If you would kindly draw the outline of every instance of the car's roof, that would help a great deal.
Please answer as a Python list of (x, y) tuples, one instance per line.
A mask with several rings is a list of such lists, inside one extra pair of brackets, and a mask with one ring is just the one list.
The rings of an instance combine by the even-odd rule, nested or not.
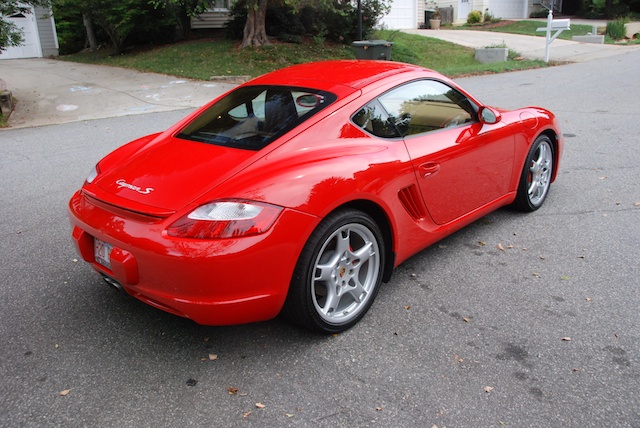
[(249, 83), (253, 85), (284, 84), (299, 84), (304, 83), (310, 87), (325, 87), (329, 84), (346, 86), (355, 89), (360, 89), (374, 82), (379, 81), (387, 77), (404, 73), (419, 72), (429, 75), (438, 75), (436, 72), (414, 65), (397, 62), (372, 60), (331, 60), (329, 61), (314, 62), (296, 65), (278, 70), (259, 77)]

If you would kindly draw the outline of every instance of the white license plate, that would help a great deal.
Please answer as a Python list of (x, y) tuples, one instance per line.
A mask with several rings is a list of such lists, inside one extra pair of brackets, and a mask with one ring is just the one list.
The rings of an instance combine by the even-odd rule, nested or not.
[(95, 261), (100, 264), (109, 269), (111, 269), (110, 256), (113, 247), (112, 245), (98, 239), (94, 238), (94, 253)]

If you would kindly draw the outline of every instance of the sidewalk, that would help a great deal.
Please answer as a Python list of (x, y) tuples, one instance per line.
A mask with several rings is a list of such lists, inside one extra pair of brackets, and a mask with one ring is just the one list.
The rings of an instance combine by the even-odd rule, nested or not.
[[(480, 48), (505, 44), (510, 49), (517, 52), (526, 59), (539, 59), (544, 60), (546, 40), (544, 36), (531, 36), (485, 31), (461, 30), (432, 30), (419, 29), (415, 30), (403, 30), (404, 32), (443, 40), (471, 48)], [(623, 46), (615, 45), (583, 43), (557, 39), (550, 44), (550, 60), (561, 62), (580, 62), (617, 55), (636, 49), (640, 49), (640, 45)], [(545, 22), (541, 22), (541, 26), (545, 26)]]
[(65, 123), (69, 122), (199, 107), (237, 85), (214, 82), (192, 81), (172, 76), (150, 73), (143, 73), (122, 68), (76, 63), (47, 59), (15, 59), (11, 60), (0, 60), (0, 76), (6, 83), (16, 101), (16, 107), (9, 119), (10, 129)]

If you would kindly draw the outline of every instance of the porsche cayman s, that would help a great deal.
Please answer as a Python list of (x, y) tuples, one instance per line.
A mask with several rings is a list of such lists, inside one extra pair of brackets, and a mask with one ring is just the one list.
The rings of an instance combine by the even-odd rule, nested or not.
[(191, 114), (166, 131), (144, 137), (120, 147), (100, 161), (68, 203), (73, 239), (81, 257), (112, 285), (157, 308), (206, 325), (225, 325), (268, 320), (281, 313), (296, 323), (314, 331), (337, 332), (350, 328), (367, 313), (382, 283), (389, 281), (394, 267), (431, 244), (500, 207), (510, 205), (522, 211), (534, 211), (542, 205), (557, 174), (564, 142), (554, 114), (540, 107), (530, 107), (509, 111), (486, 106), (446, 77), (418, 66), (386, 61), (329, 61), (292, 66), (261, 76), (234, 89)]

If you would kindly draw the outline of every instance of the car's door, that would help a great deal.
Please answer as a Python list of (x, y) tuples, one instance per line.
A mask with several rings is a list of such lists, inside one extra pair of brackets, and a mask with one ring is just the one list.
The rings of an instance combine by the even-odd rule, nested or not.
[(514, 151), (514, 137), (502, 123), (491, 125), (481, 123), (477, 117), (477, 107), (459, 91), (441, 82), (433, 80), (421, 80), (406, 84), (385, 93), (378, 99), (404, 138), (407, 149), (412, 160), (421, 192), (430, 215), (437, 224), (446, 224), (507, 194), (511, 176)]

